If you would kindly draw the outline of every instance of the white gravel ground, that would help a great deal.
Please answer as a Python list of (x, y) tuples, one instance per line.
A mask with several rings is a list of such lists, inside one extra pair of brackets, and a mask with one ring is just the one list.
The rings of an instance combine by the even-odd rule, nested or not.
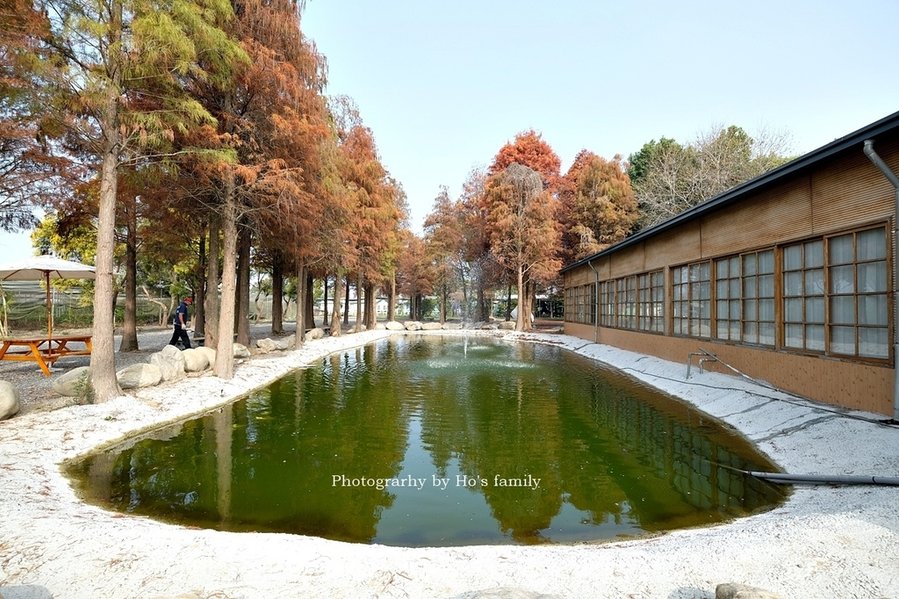
[[(251, 359), (237, 368), (234, 379), (225, 382), (208, 375), (123, 396), (103, 405), (72, 406), (50, 411), (34, 410), (0, 424), (0, 595), (7, 599), (56, 597), (104, 599), (171, 597), (255, 598), (316, 597), (462, 598), (493, 589), (496, 597), (509, 596), (711, 598), (717, 583), (732, 581), (761, 587), (786, 597), (899, 597), (899, 487), (798, 487), (786, 504), (772, 511), (709, 528), (682, 530), (642, 540), (563, 546), (489, 546), (417, 549), (350, 544), (285, 534), (233, 533), (187, 528), (114, 513), (80, 502), (60, 470), (61, 463), (149, 427), (205, 411), (329, 353), (384, 337), (388, 331), (373, 331), (312, 342), (300, 351)], [(706, 373), (684, 382), (685, 365), (630, 353), (564, 335), (508, 335), (563, 346), (610, 364), (683, 399), (738, 428), (788, 472), (899, 476), (899, 429), (846, 417), (732, 377)]]

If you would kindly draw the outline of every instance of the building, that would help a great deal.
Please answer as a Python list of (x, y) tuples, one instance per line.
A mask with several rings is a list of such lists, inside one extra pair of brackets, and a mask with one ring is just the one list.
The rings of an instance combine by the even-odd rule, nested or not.
[[(899, 111), (707, 201), (671, 219), (564, 268), (565, 332), (582, 338), (687, 364), (690, 353), (706, 350), (750, 376), (804, 396), (830, 404), (880, 413), (899, 420), (896, 374), (897, 272), (895, 229), (899, 204)], [(721, 365), (705, 364), (710, 368), (727, 372)]]

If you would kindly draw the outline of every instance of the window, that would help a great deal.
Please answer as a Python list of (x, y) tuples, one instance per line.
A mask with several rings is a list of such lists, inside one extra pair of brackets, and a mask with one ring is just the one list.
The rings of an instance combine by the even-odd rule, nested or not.
[(641, 330), (655, 332), (664, 332), (664, 273), (660, 270), (654, 272), (641, 274), (637, 277), (639, 318), (638, 327)]
[(710, 337), (710, 304), (711, 300), (710, 277), (710, 261), (704, 261), (683, 266), (672, 269), (673, 273), (673, 322), (675, 334), (686, 335), (697, 337)]
[(828, 288), (830, 316), (829, 321), (830, 353), (877, 358), (889, 357), (886, 244), (885, 228), (877, 228), (828, 238)]
[(774, 292), (774, 250), (769, 250), (741, 255), (742, 267), (742, 304), (743, 312), (742, 335), (742, 342), (766, 345), (774, 345), (775, 341)]
[(623, 328), (636, 329), (636, 276), (630, 276), (616, 280), (617, 286), (617, 296), (615, 315), (617, 318), (617, 326)]
[(600, 283), (600, 325), (609, 327), (614, 326), (613, 311), (614, 307), (613, 303), (615, 286), (614, 281), (604, 281)]
[(595, 288), (595, 284), (589, 284), (566, 288), (566, 321), (588, 324), (594, 324), (596, 315)]
[(789, 347), (823, 352), (825, 348), (824, 333), (825, 312), (824, 259), (824, 245), (822, 239), (784, 247), (783, 251), (784, 345)]
[(726, 257), (715, 261), (716, 279), (716, 337), (720, 339), (737, 341), (741, 340), (742, 317), (741, 294), (741, 261), (739, 256)]

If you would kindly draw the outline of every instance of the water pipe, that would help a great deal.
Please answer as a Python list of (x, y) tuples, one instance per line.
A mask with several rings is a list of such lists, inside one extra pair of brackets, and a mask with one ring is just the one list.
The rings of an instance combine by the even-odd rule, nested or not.
[(815, 485), (865, 485), (888, 486), (899, 486), (899, 477), (889, 477), (865, 475), (828, 475), (806, 474), (773, 473), (750, 471), (741, 471), (746, 474), (775, 484), (794, 485), (798, 484)]
[(899, 369), (897, 369), (897, 361), (899, 361), (899, 234), (897, 234), (897, 226), (899, 226), (899, 178), (881, 158), (875, 151), (873, 147), (873, 140), (869, 139), (864, 141), (863, 152), (889, 181), (893, 185), (895, 192), (895, 198), (892, 235), (893, 239), (893, 257), (894, 265), (893, 280), (894, 312), (893, 331), (894, 335), (893, 344), (894, 383), (893, 398), (893, 420), (899, 421)]
[(594, 343), (598, 343), (598, 330), (600, 318), (600, 312), (601, 308), (600, 301), (600, 289), (599, 274), (593, 265), (590, 259), (587, 263), (594, 272), (595, 284), (594, 283), (595, 289), (594, 300), (595, 304), (594, 315)]

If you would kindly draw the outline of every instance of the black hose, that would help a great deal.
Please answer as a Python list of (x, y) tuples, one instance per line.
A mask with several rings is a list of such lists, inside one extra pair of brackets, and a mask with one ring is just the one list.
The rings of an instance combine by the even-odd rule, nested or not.
[(789, 484), (794, 485), (798, 484), (815, 485), (865, 485), (888, 486), (899, 486), (899, 477), (889, 477), (865, 475), (823, 475), (805, 474), (772, 473), (749, 471), (743, 471), (748, 475), (777, 484)]

